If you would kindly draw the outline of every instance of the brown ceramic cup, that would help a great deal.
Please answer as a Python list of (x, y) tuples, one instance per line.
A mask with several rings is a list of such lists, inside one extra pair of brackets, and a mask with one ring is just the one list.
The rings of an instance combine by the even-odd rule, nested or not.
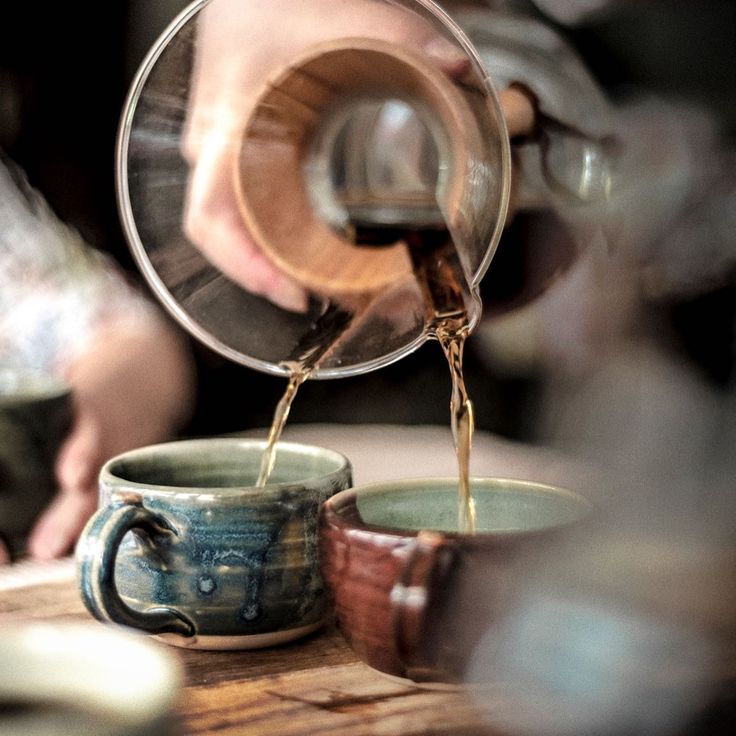
[(516, 583), (541, 555), (547, 554), (590, 514), (591, 504), (581, 496), (564, 489), (527, 481), (496, 479), (472, 479), (472, 490), (477, 510), (477, 534), (457, 534), (458, 480), (433, 478), (396, 481), (343, 491), (324, 502), (319, 530), (322, 572), (335, 605), (337, 622), (348, 643), (364, 662), (383, 673), (420, 682), (462, 682), (466, 668), (479, 641), (512, 607)]

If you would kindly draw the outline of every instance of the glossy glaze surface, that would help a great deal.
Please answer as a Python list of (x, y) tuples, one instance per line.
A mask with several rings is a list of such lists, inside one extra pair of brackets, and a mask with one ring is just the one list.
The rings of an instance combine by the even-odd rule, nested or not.
[(263, 635), (275, 632), (303, 632), (324, 620), (327, 604), (318, 562), (317, 519), (320, 503), (351, 484), (350, 467), (346, 459), (327, 450), (289, 443), (280, 444), (272, 483), (261, 490), (253, 487), (264, 445), (263, 441), (232, 438), (181, 442), (137, 450), (108, 463), (101, 475), (101, 508), (86, 527), (77, 550), (83, 599), (94, 616), (157, 633), (182, 637), (181, 645), (207, 647), (207, 637), (216, 637), (220, 649), (229, 636), (232, 648), (255, 646)]
[(320, 538), (323, 573), (335, 605), (337, 621), (349, 644), (363, 661), (385, 673), (418, 681), (446, 682), (461, 679), (474, 644), (511, 604), (515, 577), (522, 574), (532, 555), (539, 555), (590, 512), (590, 504), (579, 495), (551, 486), (521, 481), (473, 478), (472, 487), (478, 508), (479, 534), (466, 536), (450, 530), (457, 517), (457, 479), (418, 479), (347, 490), (326, 501), (321, 514)]

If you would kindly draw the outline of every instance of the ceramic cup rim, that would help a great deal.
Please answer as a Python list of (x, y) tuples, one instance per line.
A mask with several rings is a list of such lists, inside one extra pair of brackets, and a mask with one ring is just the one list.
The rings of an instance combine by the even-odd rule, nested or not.
[(0, 390), (0, 408), (12, 407), (19, 404), (38, 403), (71, 395), (72, 389), (68, 383), (52, 376), (38, 375), (33, 375), (23, 379), (18, 387), (8, 391)]
[(516, 489), (534, 490), (563, 497), (580, 505), (581, 513), (574, 519), (524, 530), (515, 529), (486, 531), (480, 530), (472, 534), (447, 530), (409, 528), (368, 523), (357, 519), (346, 520), (333, 508), (352, 496), (367, 495), (414, 488), (430, 489), (438, 487), (457, 486), (458, 480), (456, 476), (428, 476), (376, 482), (352, 487), (339, 492), (324, 502), (324, 513), (345, 527), (365, 532), (370, 534), (383, 535), (397, 539), (416, 537), (424, 531), (433, 531), (449, 539), (484, 540), (511, 537), (529, 536), (565, 528), (579, 523), (594, 512), (595, 506), (589, 499), (577, 492), (559, 485), (530, 480), (497, 476), (470, 476), (471, 487), (476, 484), (496, 486), (498, 490), (509, 492)]
[(319, 481), (321, 485), (327, 485), (342, 478), (346, 471), (352, 472), (351, 463), (345, 455), (329, 448), (303, 443), (280, 440), (276, 450), (308, 456), (326, 458), (334, 463), (334, 467), (327, 472), (299, 477), (292, 480), (271, 484), (258, 488), (254, 484), (221, 486), (211, 485), (162, 484), (131, 480), (116, 472), (116, 467), (123, 462), (133, 462), (164, 453), (168, 458), (184, 457), (193, 452), (201, 453), (209, 449), (219, 447), (235, 450), (241, 446), (263, 452), (267, 445), (267, 440), (245, 437), (215, 437), (178, 440), (144, 446), (116, 455), (104, 463), (99, 474), (100, 486), (113, 490), (117, 494), (129, 492), (144, 496), (175, 497), (183, 498), (209, 496), (231, 498), (279, 496), (282, 492)]

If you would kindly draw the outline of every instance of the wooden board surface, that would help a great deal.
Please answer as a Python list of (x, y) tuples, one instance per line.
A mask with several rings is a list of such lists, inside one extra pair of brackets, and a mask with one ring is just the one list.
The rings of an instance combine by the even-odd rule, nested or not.
[[(482, 722), (469, 696), (458, 689), (428, 690), (386, 677), (359, 662), (333, 625), (328, 625), (322, 631), (289, 645), (247, 652), (211, 652), (170, 649), (184, 666), (185, 684), (180, 700), (184, 734), (299, 736), (314, 734), (369, 736), (462, 734), (469, 736), (484, 736), (495, 733)], [(31, 620), (58, 621), (92, 621), (79, 598), (74, 580), (5, 591), (0, 594), (0, 625)]]

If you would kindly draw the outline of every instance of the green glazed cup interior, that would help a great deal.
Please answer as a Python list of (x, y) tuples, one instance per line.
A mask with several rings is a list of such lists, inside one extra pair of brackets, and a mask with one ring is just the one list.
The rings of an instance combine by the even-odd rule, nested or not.
[[(564, 489), (535, 482), (492, 478), (473, 478), (470, 483), (476, 506), (477, 533), (495, 534), (534, 531), (571, 524), (587, 516), (591, 510), (591, 504), (581, 496)], [(383, 483), (347, 491), (332, 499), (332, 507), (339, 515), (345, 508), (340, 497), (353, 493), (359, 517), (364, 525), (389, 531), (408, 531), (431, 530), (452, 533), (458, 530), (458, 482), (456, 478), (436, 478)]]

